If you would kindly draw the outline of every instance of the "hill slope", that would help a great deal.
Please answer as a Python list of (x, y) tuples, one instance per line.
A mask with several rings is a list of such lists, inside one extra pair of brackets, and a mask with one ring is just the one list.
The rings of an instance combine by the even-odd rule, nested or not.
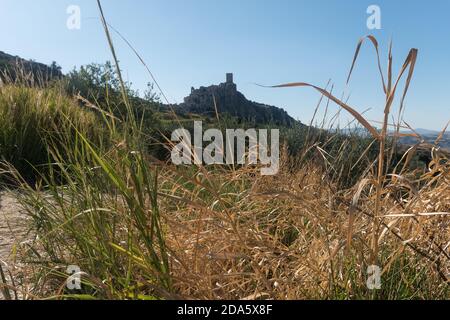
[(213, 85), (206, 87), (201, 87), (197, 89), (192, 88), (189, 96), (184, 99), (184, 103), (180, 104), (177, 108), (180, 113), (190, 113), (215, 117), (215, 105), (219, 114), (226, 113), (241, 120), (251, 123), (260, 124), (272, 124), (282, 126), (291, 127), (297, 122), (294, 118), (290, 117), (286, 111), (280, 108), (251, 101), (247, 99), (243, 94), (238, 91), (235, 83), (233, 83), (232, 74), (227, 74), (227, 82), (217, 85)]
[(0, 50), (0, 79), (4, 81), (6, 77), (16, 81), (17, 79), (29, 81), (48, 81), (52, 79), (62, 77), (61, 68), (54, 62), (49, 66), (45, 64), (29, 60), (24, 59), (19, 57), (8, 54)]

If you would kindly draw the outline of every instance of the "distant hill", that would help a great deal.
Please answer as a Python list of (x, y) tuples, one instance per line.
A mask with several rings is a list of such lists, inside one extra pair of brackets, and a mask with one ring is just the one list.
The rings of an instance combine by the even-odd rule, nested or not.
[(63, 75), (59, 66), (54, 61), (50, 66), (45, 64), (22, 58), (8, 54), (0, 50), (0, 79), (4, 81), (7, 79), (12, 81), (18, 80), (30, 82), (46, 82), (55, 78), (61, 78)]
[[(190, 95), (184, 99), (184, 103), (174, 106), (177, 113), (181, 115), (195, 114), (201, 116), (215, 117), (215, 104), (219, 114), (227, 114), (240, 120), (249, 123), (254, 123), (259, 125), (270, 124), (281, 126), (291, 127), (298, 122), (294, 118), (290, 117), (286, 111), (277, 107), (251, 101), (238, 91), (235, 83), (233, 83), (233, 74), (227, 74), (227, 81), (218, 85), (212, 85), (208, 87), (201, 87), (197, 89), (192, 88)], [(57, 78), (63, 78), (63, 75), (60, 68), (54, 61), (50, 66), (45, 64), (29, 60), (0, 51), (0, 80), (18, 80), (29, 83), (44, 82)], [(168, 106), (161, 105), (163, 110), (168, 110)]]
[[(409, 146), (416, 145), (423, 139), (425, 143), (431, 144), (435, 144), (437, 138), (441, 135), (441, 131), (437, 131), (426, 129), (417, 128), (419, 129), (414, 129), (414, 132), (409, 130), (405, 130), (399, 131), (403, 134), (412, 134), (416, 133), (421, 137), (407, 136), (403, 136), (398, 139), (398, 143), (402, 145)], [(367, 130), (363, 128), (354, 128), (350, 129), (342, 129), (341, 133), (348, 135), (350, 134), (362, 136), (368, 136), (369, 134)], [(441, 148), (450, 150), (450, 132), (446, 131), (438, 142), (438, 144)], [(392, 134), (396, 131), (390, 129), (388, 133)]]
[[(434, 144), (437, 139), (441, 133), (441, 132), (425, 129), (418, 129), (414, 131), (427, 143)], [(450, 150), (450, 132), (445, 132), (437, 144), (442, 148)], [(401, 137), (398, 141), (402, 144), (409, 145), (413, 145), (419, 143), (419, 138), (406, 136), (407, 137)], [(405, 131), (402, 133), (413, 133), (410, 131)]]
[(206, 87), (201, 87), (197, 89), (192, 88), (189, 96), (184, 99), (184, 103), (180, 104), (176, 107), (177, 111), (181, 113), (190, 113), (215, 117), (216, 112), (215, 105), (219, 114), (225, 113), (244, 121), (257, 124), (271, 124), (289, 127), (293, 126), (297, 122), (294, 118), (290, 117), (286, 111), (277, 107), (255, 102), (249, 100), (241, 93), (237, 89), (236, 85), (233, 81), (233, 74), (227, 74), (227, 81), (218, 85), (213, 85)]
[[(428, 129), (418, 128), (413, 130), (420, 135), (432, 135), (436, 136), (440, 134), (440, 131), (430, 130)], [(407, 133), (411, 133), (411, 131), (401, 131)]]

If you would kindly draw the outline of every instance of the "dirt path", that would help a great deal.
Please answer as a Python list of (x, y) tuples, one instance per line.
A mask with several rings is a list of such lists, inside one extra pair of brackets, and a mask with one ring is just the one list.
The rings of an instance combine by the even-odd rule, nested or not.
[[(13, 247), (23, 241), (24, 241), (27, 228), (27, 218), (23, 213), (18, 202), (13, 194), (11, 193), (0, 192), (0, 264), (8, 281), (10, 273), (14, 274), (16, 270), (14, 263), (14, 259), (12, 252)], [(4, 298), (0, 289), (0, 300)], [(2, 282), (0, 277), (0, 279), (0, 285)]]
[(26, 229), (26, 218), (21, 210), (18, 202), (15, 198), (13, 194), (0, 193), (0, 260), (9, 261), (11, 251), (13, 244), (23, 240), (23, 236)]

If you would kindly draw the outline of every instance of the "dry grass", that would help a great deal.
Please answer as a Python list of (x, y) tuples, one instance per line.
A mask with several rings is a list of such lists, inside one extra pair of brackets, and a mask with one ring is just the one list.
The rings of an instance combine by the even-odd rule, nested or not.
[[(26, 256), (34, 262), (38, 257), (41, 263), (33, 267), (35, 288), (30, 294), (37, 297), (59, 296), (74, 297), (64, 289), (64, 266), (77, 263), (87, 273), (84, 297), (108, 298), (231, 299), (257, 298), (268, 299), (448, 299), (450, 223), (450, 162), (437, 150), (433, 150), (433, 159), (427, 172), (418, 177), (416, 173), (389, 176), (382, 190), (380, 225), (380, 235), (378, 239), (379, 265), (382, 269), (382, 290), (367, 290), (367, 267), (371, 264), (374, 211), (377, 191), (369, 182), (376, 177), (370, 174), (353, 188), (343, 190), (328, 182), (328, 173), (320, 165), (309, 163), (293, 167), (285, 156), (280, 174), (273, 177), (261, 177), (257, 169), (244, 168), (234, 171), (224, 169), (182, 168), (150, 165), (151, 171), (158, 170), (158, 210), (164, 235), (171, 280), (169, 286), (159, 281), (160, 273), (148, 260), (151, 255), (146, 246), (145, 234), (140, 228), (139, 216), (133, 212), (121, 194), (113, 191), (108, 194), (91, 193), (99, 188), (90, 183), (74, 190), (69, 185), (64, 196), (57, 192), (28, 191), (23, 200), (36, 222), (40, 224), (40, 239), (35, 242), (31, 251), (27, 247)], [(154, 213), (149, 196), (144, 198), (143, 207), (150, 217)], [(162, 259), (160, 244), (153, 242), (157, 255)], [(135, 188), (130, 180), (130, 191)]]
[[(444, 299), (449, 297), (450, 239), (449, 217), (450, 207), (450, 162), (438, 148), (431, 149), (432, 160), (426, 170), (410, 172), (407, 168), (415, 149), (410, 149), (394, 171), (389, 171), (389, 152), (386, 148), (388, 119), (399, 81), (409, 68), (400, 108), (402, 113), (403, 103), (415, 65), (417, 50), (412, 48), (395, 82), (392, 76), (392, 56), (389, 50), (387, 78), (382, 76), (383, 89), (386, 94), (385, 116), (380, 133), (356, 110), (333, 96), (329, 91), (313, 86), (320, 93), (352, 114), (369, 131), (380, 146), (377, 163), (369, 163), (359, 182), (346, 190), (330, 179), (330, 169), (339, 172), (344, 154), (337, 155), (338, 161), (327, 159), (319, 145), (305, 145), (304, 152), (317, 151), (318, 156), (300, 162), (283, 154), (280, 174), (270, 177), (260, 176), (258, 168), (178, 167), (156, 161), (146, 154), (141, 140), (145, 138), (131, 118), (132, 108), (123, 89), (124, 100), (131, 115), (124, 131), (115, 130), (113, 118), (104, 116), (105, 127), (109, 128), (109, 145), (95, 147), (84, 134), (78, 131), (75, 140), (62, 130), (63, 140), (68, 142), (62, 152), (49, 143), (52, 167), (56, 167), (66, 183), (62, 186), (51, 173), (42, 186), (31, 188), (23, 182), (21, 201), (32, 218), (38, 238), (22, 248), (21, 253), (30, 270), (29, 296), (44, 298), (119, 299), (312, 299)], [(65, 267), (76, 264), (83, 270), (83, 290), (79, 292), (67, 291)], [(382, 268), (381, 290), (368, 290), (367, 285), (367, 267), (375, 263)], [(107, 23), (103, 16), (103, 24), (118, 68)], [(293, 83), (278, 87), (311, 86), (305, 83)], [(8, 170), (19, 182), (22, 178), (10, 166)], [(374, 37), (369, 37), (378, 52), (378, 45)], [(358, 44), (354, 62), (357, 58), (362, 41)]]
[[(418, 182), (396, 177), (389, 181), (382, 192), (381, 206), (383, 210), (378, 244), (382, 269), (382, 290), (372, 292), (366, 288), (366, 271), (373, 253), (370, 245), (373, 225), (373, 210), (376, 200), (376, 189), (360, 185), (348, 190), (338, 190), (327, 182), (325, 172), (310, 164), (294, 171), (285, 170), (275, 177), (262, 177), (245, 170), (226, 175), (222, 173), (209, 178), (215, 182), (220, 199), (213, 198), (205, 204), (198, 195), (206, 191), (202, 185), (205, 179), (200, 171), (196, 177), (200, 184), (192, 190), (177, 187), (161, 203), (161, 211), (168, 225), (167, 242), (173, 252), (171, 268), (177, 292), (184, 297), (207, 299), (240, 299), (259, 296), (272, 299), (339, 298), (386, 298), (395, 299), (418, 298), (444, 298), (448, 294), (449, 248), (450, 232), (448, 214), (450, 207), (449, 164), (432, 167), (422, 178), (427, 184), (418, 191)], [(442, 212), (436, 215), (420, 215), (425, 212)], [(175, 197), (180, 197), (179, 204), (174, 204)]]

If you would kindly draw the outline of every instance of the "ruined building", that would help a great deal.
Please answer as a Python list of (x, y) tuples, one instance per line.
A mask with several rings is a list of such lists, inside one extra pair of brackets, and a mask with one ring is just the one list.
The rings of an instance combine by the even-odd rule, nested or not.
[(291, 126), (296, 122), (283, 109), (247, 100), (244, 95), (237, 90), (237, 87), (233, 80), (233, 73), (227, 73), (225, 82), (218, 85), (213, 85), (206, 87), (203, 86), (197, 89), (191, 87), (191, 94), (183, 100), (185, 102), (179, 105), (179, 110), (184, 113), (193, 113), (211, 116), (215, 116), (214, 99), (216, 104), (219, 115), (225, 113), (248, 122), (253, 122), (257, 124), (273, 124), (287, 126)]

